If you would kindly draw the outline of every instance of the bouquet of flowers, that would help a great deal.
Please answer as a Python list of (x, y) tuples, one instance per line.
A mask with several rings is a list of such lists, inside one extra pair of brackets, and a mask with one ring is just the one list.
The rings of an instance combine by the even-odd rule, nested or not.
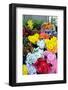
[(27, 24), (23, 27), (23, 45), (24, 43), (23, 48), (23, 60), (22, 71), (23, 75), (27, 75), (38, 74), (46, 74), (53, 73), (57, 73), (57, 39), (58, 41), (57, 36), (57, 29), (56, 31), (57, 27), (56, 29), (57, 25), (56, 27), (53, 23), (49, 22), (44, 22), (36, 25), (36, 24), (37, 23), (32, 21), (34, 20), (31, 19), (27, 20)]

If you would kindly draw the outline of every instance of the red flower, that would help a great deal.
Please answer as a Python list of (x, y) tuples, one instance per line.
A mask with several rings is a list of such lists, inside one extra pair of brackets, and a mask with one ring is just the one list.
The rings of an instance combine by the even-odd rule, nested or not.
[(49, 71), (51, 70), (51, 68), (50, 64), (47, 63), (45, 59), (41, 58), (39, 58), (34, 65), (37, 71), (37, 73), (41, 74), (45, 74), (50, 72)]

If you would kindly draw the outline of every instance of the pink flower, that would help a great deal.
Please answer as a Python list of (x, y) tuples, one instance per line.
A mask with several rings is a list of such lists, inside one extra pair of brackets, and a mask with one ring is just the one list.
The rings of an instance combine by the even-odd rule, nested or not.
[(44, 56), (43, 57), (47, 59), (47, 63), (51, 64), (51, 69), (50, 73), (56, 73), (57, 71), (57, 62), (56, 55), (51, 52), (47, 51), (44, 51), (44, 55), (43, 53)]

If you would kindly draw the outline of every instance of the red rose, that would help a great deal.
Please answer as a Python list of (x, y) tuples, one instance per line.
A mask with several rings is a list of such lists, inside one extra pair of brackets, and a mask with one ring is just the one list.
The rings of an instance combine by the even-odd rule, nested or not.
[(45, 59), (41, 58), (39, 58), (34, 65), (37, 71), (37, 73), (42, 74), (48, 73), (49, 72), (51, 68), (50, 64), (47, 63)]

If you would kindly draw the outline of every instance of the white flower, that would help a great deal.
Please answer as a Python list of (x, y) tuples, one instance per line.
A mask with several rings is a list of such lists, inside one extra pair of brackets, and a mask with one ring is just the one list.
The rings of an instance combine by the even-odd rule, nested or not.
[(36, 48), (36, 49), (35, 51), (35, 47), (32, 53), (28, 53), (26, 57), (26, 64), (32, 64), (36, 62), (39, 57), (40, 59), (43, 55), (43, 50), (39, 49), (41, 48)]
[(44, 49), (45, 45), (45, 42), (43, 38), (42, 40), (38, 40), (37, 45), (40, 47), (38, 48)]
[(29, 64), (27, 64), (28, 70), (29, 75), (36, 74), (36, 70), (34, 66)]

